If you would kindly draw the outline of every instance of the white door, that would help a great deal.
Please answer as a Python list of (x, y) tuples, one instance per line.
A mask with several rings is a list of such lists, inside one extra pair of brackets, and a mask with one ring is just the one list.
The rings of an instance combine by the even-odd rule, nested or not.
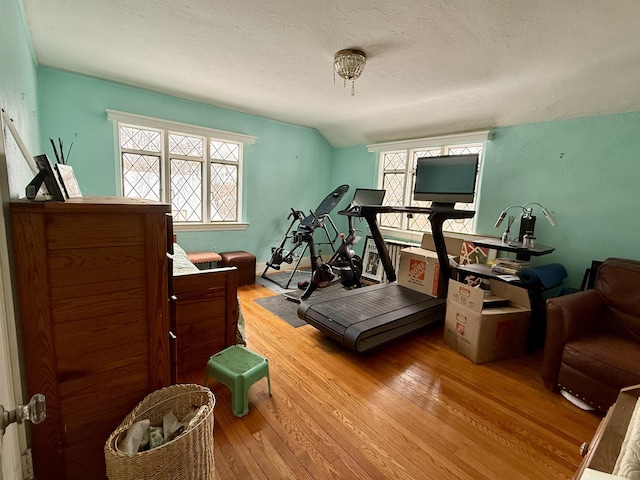
[[(10, 197), (5, 144), (5, 111), (0, 117), (0, 278), (0, 404), (7, 410), (14, 410), (17, 404), (23, 404), (21, 393), (22, 389), (20, 373), (18, 347), (11, 281), (11, 273), (7, 241), (6, 214)], [(21, 452), (26, 450), (26, 440), (25, 429), (23, 425), (12, 424), (7, 427), (5, 435), (0, 440), (0, 480), (19, 480), (23, 479), (20, 456)]]
[[(15, 323), (12, 305), (7, 305), (7, 298), (11, 299), (11, 288), (5, 283), (9, 277), (9, 268), (7, 261), (6, 237), (1, 234), (0, 239), (0, 403), (6, 411), (15, 409), (17, 403), (23, 403), (16, 394), (16, 376), (19, 371), (17, 363), (17, 346), (15, 336)], [(0, 440), (0, 480), (22, 480), (20, 456), (20, 443), (25, 444), (24, 437), (24, 426), (13, 424), (7, 427), (5, 434)], [(0, 229), (4, 232), (4, 223), (3, 220), (0, 224)], [(1, 208), (0, 217), (3, 217)]]

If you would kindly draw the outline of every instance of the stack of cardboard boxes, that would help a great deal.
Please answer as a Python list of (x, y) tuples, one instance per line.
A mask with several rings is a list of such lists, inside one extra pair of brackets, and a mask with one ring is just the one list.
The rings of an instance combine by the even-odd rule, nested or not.
[(526, 290), (497, 280), (490, 280), (490, 290), (484, 290), (451, 280), (449, 284), (445, 322), (444, 343), (476, 363), (481, 363), (515, 357), (525, 353), (529, 327), (530, 313), (529, 298)]
[[(527, 290), (499, 280), (485, 280), (479, 288), (449, 279), (444, 335), (444, 343), (474, 362), (479, 363), (515, 357), (525, 353), (530, 319), (530, 304)], [(424, 234), (420, 247), (410, 247), (402, 250), (398, 272), (398, 284), (437, 297), (443, 297), (445, 292), (432, 235)], [(445, 237), (451, 265), (456, 266), (459, 259), (458, 254), (461, 250), (464, 239)]]

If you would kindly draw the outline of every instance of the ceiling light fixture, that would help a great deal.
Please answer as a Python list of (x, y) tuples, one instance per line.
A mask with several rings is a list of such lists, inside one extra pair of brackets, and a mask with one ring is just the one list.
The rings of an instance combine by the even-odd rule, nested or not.
[(365, 53), (359, 50), (349, 49), (344, 49), (336, 53), (334, 57), (334, 84), (336, 72), (340, 77), (344, 79), (344, 87), (348, 79), (352, 82), (351, 95), (354, 96), (355, 92), (355, 80), (360, 76), (364, 69), (366, 62), (366, 57)]

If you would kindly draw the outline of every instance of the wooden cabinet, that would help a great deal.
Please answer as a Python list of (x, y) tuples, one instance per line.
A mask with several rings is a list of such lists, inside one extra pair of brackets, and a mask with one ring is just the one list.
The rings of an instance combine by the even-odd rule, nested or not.
[(175, 307), (175, 324), (172, 329), (177, 336), (177, 378), (194, 370), (203, 370), (210, 356), (237, 342), (236, 336), (239, 311), (237, 297), (238, 272), (235, 266), (210, 270), (203, 270), (193, 274), (178, 274), (173, 277), (173, 291), (176, 298)]
[(170, 210), (169, 205), (149, 201), (107, 197), (90, 197), (62, 202), (39, 202), (17, 201), (10, 206), (13, 233), (14, 271), (16, 279), (27, 391), (26, 398), (37, 392), (46, 394), (47, 420), (31, 429), (35, 475), (39, 479), (105, 479), (103, 446), (108, 436), (137, 403), (149, 392), (170, 384), (170, 377), (167, 239), (172, 237), (166, 217)]
[(581, 480), (585, 474), (585, 470), (589, 469), (610, 474), (612, 473), (621, 450), (632, 416), (640, 395), (640, 385), (635, 385), (621, 390), (615, 403), (609, 409), (606, 415), (601, 422), (591, 442), (585, 442), (580, 449), (584, 457), (579, 469), (573, 478), (575, 480)]

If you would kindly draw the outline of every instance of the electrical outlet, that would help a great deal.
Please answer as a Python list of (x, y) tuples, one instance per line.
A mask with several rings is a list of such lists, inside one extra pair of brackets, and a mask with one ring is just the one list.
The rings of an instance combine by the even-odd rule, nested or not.
[(34, 479), (33, 465), (31, 449), (27, 449), (21, 456), (21, 459), (23, 480), (30, 480)]

